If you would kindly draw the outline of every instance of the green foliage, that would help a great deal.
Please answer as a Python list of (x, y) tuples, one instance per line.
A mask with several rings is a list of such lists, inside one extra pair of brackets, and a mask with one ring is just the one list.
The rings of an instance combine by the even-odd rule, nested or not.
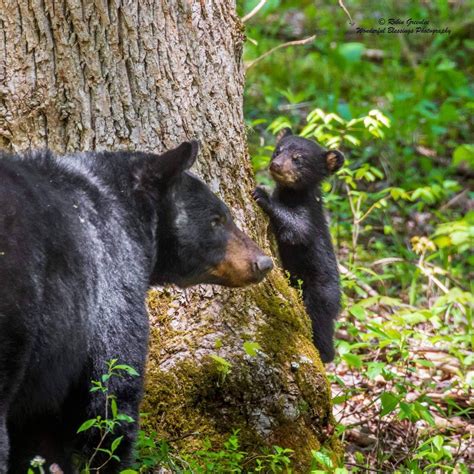
[[(377, 109), (370, 110), (367, 115), (349, 120), (345, 120), (336, 113), (326, 113), (321, 108), (316, 108), (309, 113), (306, 119), (307, 124), (302, 130), (300, 135), (306, 138), (313, 138), (322, 144), (330, 148), (339, 147), (344, 144), (359, 146), (362, 139), (372, 136), (378, 138), (384, 138), (384, 128), (390, 128), (390, 120)], [(282, 129), (291, 125), (290, 121), (288, 117), (280, 116), (272, 122), (268, 128), (275, 134)]]
[[(376, 27), (378, 18), (428, 19), (431, 26), (450, 26), (452, 35), (415, 35), (407, 36), (355, 34), (338, 2), (318, 3), (307, 1), (273, 0), (248, 22), (245, 58), (248, 63), (279, 44), (316, 33), (315, 42), (304, 46), (279, 49), (248, 68), (245, 112), (249, 129), (250, 152), (258, 183), (273, 184), (266, 170), (275, 142), (274, 135), (285, 126), (328, 147), (342, 149), (347, 157), (344, 168), (323, 188), (341, 268), (346, 309), (338, 324), (338, 358), (330, 369), (338, 431), (348, 444), (347, 467), (335, 466), (325, 452), (313, 453), (312, 472), (368, 472), (367, 468), (388, 472), (468, 472), (469, 422), (473, 414), (470, 404), (474, 377), (472, 370), (474, 341), (472, 325), (474, 221), (471, 190), (474, 156), (474, 66), (471, 60), (474, 44), (467, 33), (474, 23), (473, 10), (460, 1), (448, 7), (445, 2), (345, 2), (358, 27)], [(242, 12), (249, 12), (258, 1), (240, 1)]]
[(257, 355), (257, 351), (261, 350), (262, 349), (259, 343), (250, 341), (246, 341), (243, 345), (244, 350), (248, 356), (253, 357)]
[[(82, 468), (82, 473), (99, 472), (112, 460), (121, 461), (116, 452), (124, 436), (115, 436), (114, 431), (116, 427), (123, 423), (133, 423), (134, 421), (130, 416), (119, 412), (115, 396), (110, 389), (110, 379), (122, 377), (125, 375), (135, 377), (139, 375), (134, 368), (124, 364), (118, 364), (118, 359), (113, 359), (107, 362), (107, 372), (102, 375), (100, 380), (96, 381), (92, 381), (91, 393), (96, 393), (96, 396), (103, 396), (104, 400), (104, 416), (98, 415), (94, 418), (84, 421), (78, 429), (76, 433), (80, 433), (91, 430), (95, 430), (99, 432), (99, 439), (98, 443), (90, 457)], [(102, 460), (101, 464), (96, 466), (94, 462), (100, 452), (106, 455), (105, 460)]]
[(122, 474), (129, 474), (145, 472), (149, 472), (155, 467), (159, 467), (177, 474), (201, 474), (254, 473), (275, 473), (290, 472), (292, 450), (274, 446), (270, 449), (266, 450), (259, 455), (251, 456), (240, 448), (240, 444), (238, 436), (238, 429), (223, 444), (222, 449), (215, 450), (209, 441), (205, 441), (204, 448), (187, 454), (178, 452), (166, 441), (156, 441), (154, 436), (148, 436), (142, 432), (140, 432), (136, 449), (137, 453), (137, 461), (134, 468), (122, 472)]
[(470, 168), (474, 168), (474, 144), (463, 144), (456, 147), (453, 153), (453, 165), (457, 166), (463, 164), (463, 163), (467, 164)]
[(219, 375), (219, 385), (222, 385), (224, 383), (227, 376), (231, 371), (232, 369), (232, 365), (230, 362), (223, 358), (215, 354), (210, 354), (210, 358), (214, 361), (216, 369)]

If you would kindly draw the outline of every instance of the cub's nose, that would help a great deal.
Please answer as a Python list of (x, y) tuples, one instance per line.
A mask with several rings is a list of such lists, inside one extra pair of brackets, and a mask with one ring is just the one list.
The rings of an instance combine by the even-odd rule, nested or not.
[(271, 258), (263, 255), (258, 257), (255, 263), (256, 269), (263, 275), (269, 272), (273, 267), (273, 262)]
[(271, 171), (276, 172), (280, 172), (282, 168), (281, 163), (280, 163), (276, 161), (272, 161), (269, 168), (270, 170)]

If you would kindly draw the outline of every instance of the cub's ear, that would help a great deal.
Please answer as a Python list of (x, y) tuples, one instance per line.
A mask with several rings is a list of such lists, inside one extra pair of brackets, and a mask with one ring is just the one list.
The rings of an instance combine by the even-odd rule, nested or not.
[(135, 188), (138, 189), (152, 188), (160, 181), (168, 180), (180, 174), (190, 168), (195, 162), (199, 148), (199, 142), (195, 140), (187, 142), (182, 142), (179, 146), (160, 155), (154, 154), (144, 154), (137, 160), (133, 171), (135, 182)]
[(287, 127), (279, 131), (276, 136), (276, 141), (278, 142), (284, 138), (289, 136), (293, 135), (291, 129)]
[(330, 173), (332, 174), (336, 172), (343, 166), (344, 162), (344, 155), (338, 150), (329, 150), (325, 152), (325, 158), (327, 167)]

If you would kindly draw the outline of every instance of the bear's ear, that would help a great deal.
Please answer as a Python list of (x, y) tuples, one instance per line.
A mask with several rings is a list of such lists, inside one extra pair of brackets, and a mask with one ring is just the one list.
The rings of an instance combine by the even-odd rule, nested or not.
[(331, 174), (336, 172), (343, 166), (344, 162), (344, 155), (338, 150), (327, 150), (324, 155), (326, 163), (328, 169)]
[(133, 170), (134, 188), (138, 190), (154, 189), (159, 182), (168, 180), (180, 174), (190, 168), (195, 162), (199, 148), (199, 141), (193, 140), (188, 142), (184, 142), (177, 147), (160, 155), (154, 154), (142, 154), (136, 161)]
[(279, 131), (276, 136), (276, 141), (278, 142), (284, 138), (292, 135), (292, 132), (290, 128), (286, 127)]
[(171, 150), (169, 150), (155, 158), (154, 162), (152, 165), (154, 177), (160, 179), (169, 179), (191, 168), (195, 161), (199, 150), (199, 143), (196, 139), (191, 141), (182, 143), (177, 147)]

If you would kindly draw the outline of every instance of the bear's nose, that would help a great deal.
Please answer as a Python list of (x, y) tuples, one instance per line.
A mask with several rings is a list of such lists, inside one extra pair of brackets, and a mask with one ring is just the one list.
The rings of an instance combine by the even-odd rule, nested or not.
[(263, 255), (256, 258), (258, 259), (256, 260), (255, 265), (257, 269), (261, 274), (265, 274), (269, 272), (273, 267), (273, 262), (271, 258)]
[(282, 167), (281, 164), (275, 161), (272, 161), (270, 165), (270, 171), (278, 172), (281, 171)]

